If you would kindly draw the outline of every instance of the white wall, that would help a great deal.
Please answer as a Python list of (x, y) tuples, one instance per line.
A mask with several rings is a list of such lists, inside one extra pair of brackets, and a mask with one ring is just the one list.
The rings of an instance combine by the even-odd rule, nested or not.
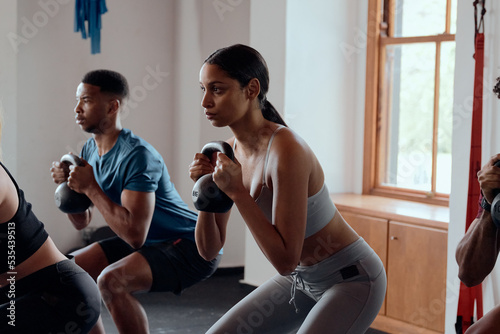
[(361, 193), (362, 183), (364, 97), (366, 51), (367, 1), (338, 1), (320, 0), (308, 3), (298, 0), (289, 0), (287, 8), (287, 42), (285, 108), (286, 122), (306, 140), (318, 157), (324, 169), (326, 182), (331, 193), (346, 192)]
[[(450, 200), (450, 222), (448, 234), (448, 249), (446, 309), (446, 333), (455, 333), (454, 326), (456, 320), (459, 291), (458, 268), (455, 258), (456, 246), (463, 236), (465, 231), (465, 222), (469, 169), (471, 126), (474, 72), (473, 48), (474, 30), (473, 8), (470, 1), (458, 1), (458, 14), (456, 40), (456, 63), (455, 74), (454, 103), (452, 163), (452, 186)], [(500, 76), (500, 62), (498, 25), (500, 21), (500, 8), (498, 2), (491, 1), (487, 3), (487, 13), (485, 17), (485, 62), (483, 84), (483, 126), (482, 155), (483, 165), (493, 155), (500, 152), (500, 136), (497, 130), (500, 126), (500, 106), (499, 99), (491, 92), (496, 82), (496, 77)], [(500, 302), (499, 281), (500, 267), (497, 265), (493, 273), (483, 283), (484, 314)]]
[[(0, 152), (3, 154), (3, 158), (11, 162), (8, 166), (12, 168), (12, 172), (14, 176), (17, 168), (17, 138), (16, 133), (17, 115), (15, 111), (17, 108), (17, 59), (16, 54), (12, 52), (12, 48), (8, 38), (0, 38), (0, 59), (3, 61), (0, 65), (0, 118), (3, 114), (4, 125), (1, 140), (10, 144), (8, 145), (2, 145)], [(9, 13), (9, 15), (2, 15), (0, 22), (0, 36), (10, 36), (16, 32), (17, 22), (17, 5), (16, 0), (6, 0), (0, 2), (0, 13)]]
[(473, 16), (471, 12), (472, 6), (464, 1), (459, 1), (457, 15), (455, 83), (461, 83), (454, 86), (454, 104), (452, 160), (452, 183), (450, 199), (450, 223), (448, 233), (447, 289), (446, 294), (446, 332), (450, 334), (456, 321), (459, 291), (458, 268), (454, 256), (457, 244), (464, 234), (465, 228), (466, 203), (468, 199), (463, 194), (467, 194), (468, 182), (469, 151), (470, 145), (472, 102), (474, 67), (474, 62), (472, 58), (473, 51)]

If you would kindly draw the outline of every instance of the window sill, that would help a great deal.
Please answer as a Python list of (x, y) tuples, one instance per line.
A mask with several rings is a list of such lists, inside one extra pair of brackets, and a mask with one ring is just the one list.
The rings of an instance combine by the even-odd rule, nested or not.
[(330, 195), (332, 200), (340, 211), (349, 212), (396, 221), (405, 222), (422, 226), (435, 228), (443, 230), (448, 230), (449, 218), (449, 209), (448, 207), (389, 198), (371, 195), (363, 195), (348, 193), (336, 193)]

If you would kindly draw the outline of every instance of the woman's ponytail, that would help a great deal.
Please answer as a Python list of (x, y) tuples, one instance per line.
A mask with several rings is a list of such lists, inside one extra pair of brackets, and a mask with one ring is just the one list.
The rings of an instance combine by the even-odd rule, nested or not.
[(267, 99), (265, 96), (261, 101), (261, 109), (263, 117), (268, 120), (282, 125), (287, 126), (287, 125), (279, 113), (274, 107)]

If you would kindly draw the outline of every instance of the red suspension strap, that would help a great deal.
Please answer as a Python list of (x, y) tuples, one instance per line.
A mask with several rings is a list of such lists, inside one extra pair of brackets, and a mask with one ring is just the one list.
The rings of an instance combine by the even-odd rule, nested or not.
[[(480, 193), (480, 189), (477, 177), (477, 173), (481, 167), (482, 114), (483, 79), (484, 57), (484, 28), (485, 0), (477, 0), (473, 3), (475, 10), (475, 52), (474, 56), (475, 62), (475, 68), (474, 91), (470, 156), (468, 192), (466, 222), (466, 232), (477, 215), (478, 209), (478, 200)], [(457, 322), (455, 326), (457, 334), (463, 334), (474, 322), (474, 309), (476, 305), (477, 317), (478, 321), (483, 315), (482, 290), (482, 285), (480, 284), (471, 288), (466, 287), (461, 281), (460, 286), (457, 316)], [(482, 4), (481, 18), (478, 23), (477, 6), (481, 2)]]

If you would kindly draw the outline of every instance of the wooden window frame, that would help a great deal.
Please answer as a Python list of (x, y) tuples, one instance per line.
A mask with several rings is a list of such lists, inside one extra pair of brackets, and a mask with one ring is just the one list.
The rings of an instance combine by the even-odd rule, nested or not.
[[(385, 157), (381, 143), (386, 135), (382, 131), (381, 121), (387, 118), (387, 108), (384, 108), (384, 102), (379, 93), (382, 86), (382, 71), (385, 59), (385, 46), (393, 44), (405, 44), (429, 42), (436, 43), (436, 55), (435, 72), (440, 74), (440, 48), (442, 42), (455, 41), (455, 35), (450, 33), (451, 11), (451, 0), (447, 0), (445, 33), (437, 36), (393, 37), (394, 24), (385, 24), (384, 19), (389, 22), (394, 22), (395, 0), (369, 0), (368, 7), (366, 77), (365, 88), (365, 107), (363, 181), (363, 194), (374, 195), (445, 206), (449, 206), (449, 195), (435, 192), (436, 184), (437, 129), (439, 113), (437, 112), (439, 104), (439, 75), (435, 75), (434, 100), (434, 112), (432, 162), (432, 174), (431, 186), (433, 191), (427, 192), (381, 185), (379, 181), (379, 160), (381, 156)], [(383, 7), (385, 7), (385, 13), (383, 13)]]

